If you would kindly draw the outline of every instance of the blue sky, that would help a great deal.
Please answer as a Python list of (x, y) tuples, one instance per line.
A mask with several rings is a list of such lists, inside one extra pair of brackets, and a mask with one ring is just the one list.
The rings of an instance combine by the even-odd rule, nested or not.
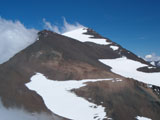
[(63, 20), (64, 16), (69, 23), (73, 23), (78, 22), (83, 25), (89, 27), (93, 29), (104, 36), (107, 37), (139, 55), (142, 56), (146, 54), (155, 53), (160, 56), (160, 1), (158, 0), (78, 0), (20, 0), (0, 0), (0, 15), (2, 18), (14, 20), (19, 20), (26, 26), (30, 28), (32, 27), (41, 30), (45, 27), (42, 20), (44, 18), (48, 21), (59, 26), (62, 26)]

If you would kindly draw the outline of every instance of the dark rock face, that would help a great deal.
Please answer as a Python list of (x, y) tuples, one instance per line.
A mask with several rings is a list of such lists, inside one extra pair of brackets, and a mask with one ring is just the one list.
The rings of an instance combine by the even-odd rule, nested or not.
[(160, 68), (158, 67), (151, 67), (153, 68), (146, 67), (143, 67), (139, 68), (136, 70), (148, 73), (151, 73), (160, 72)]
[[(0, 96), (5, 107), (23, 107), (30, 112), (45, 112), (51, 115), (51, 111), (46, 107), (42, 98), (34, 91), (29, 90), (25, 85), (25, 83), (29, 82), (31, 76), (38, 72), (42, 73), (49, 78), (53, 80), (69, 80), (73, 79), (78, 80), (82, 79), (103, 78), (118, 78), (124, 80), (121, 82), (102, 82), (88, 83), (87, 86), (81, 88), (77, 90), (73, 90), (76, 94), (85, 98), (88, 100), (88, 98), (92, 98), (92, 102), (98, 104), (102, 104), (106, 109), (107, 115), (115, 119), (122, 120), (131, 120), (138, 115), (140, 116), (144, 116), (158, 120), (157, 118), (160, 118), (159, 114), (160, 108), (160, 103), (158, 95), (144, 84), (127, 79), (121, 76), (115, 74), (110, 71), (110, 67), (105, 65), (98, 61), (98, 59), (111, 59), (118, 58), (122, 56), (125, 56), (133, 60), (141, 61), (139, 62), (148, 64), (143, 59), (139, 58), (134, 54), (121, 47), (121, 46), (107, 39), (109, 41), (114, 45), (118, 46), (121, 49), (114, 51), (108, 46), (102, 45), (98, 45), (90, 42), (82, 43), (73, 39), (48, 31), (44, 30), (44, 31), (39, 32), (39, 40), (27, 48), (17, 54), (12, 58), (8, 61), (0, 66)], [(92, 30), (88, 29), (88, 32), (84, 34), (92, 34), (96, 38), (102, 38), (101, 36)], [(127, 112), (128, 116), (125, 116)], [(59, 117), (61, 119), (65, 118)]]

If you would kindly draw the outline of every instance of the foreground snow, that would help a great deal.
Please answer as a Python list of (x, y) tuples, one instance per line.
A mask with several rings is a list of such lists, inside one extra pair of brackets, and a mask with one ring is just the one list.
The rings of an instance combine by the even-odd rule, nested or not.
[(93, 82), (105, 80), (114, 80), (112, 79), (89, 79), (77, 81), (76, 80), (64, 81), (55, 81), (47, 79), (45, 76), (39, 73), (37, 73), (37, 74), (31, 77), (31, 82), (26, 84), (26, 85), (29, 89), (34, 90), (40, 95), (41, 95), (45, 103), (48, 108), (49, 109), (56, 114), (57, 114), (64, 117), (75, 120), (102, 120), (107, 117), (106, 116), (105, 108), (103, 106), (88, 102), (88, 101), (81, 97), (76, 96), (75, 94), (70, 92), (71, 89), (76, 89), (86, 85), (85, 83), (88, 82)]
[(111, 67), (112, 67), (112, 72), (116, 73), (125, 77), (132, 78), (145, 83), (154, 85), (159, 86), (160, 86), (160, 72), (156, 73), (146, 73), (138, 71), (137, 72), (137, 68), (147, 66), (147, 65), (141, 63), (133, 60), (128, 59), (124, 57), (123, 58), (111, 59), (100, 59), (99, 61)]
[(62, 35), (73, 38), (82, 42), (92, 42), (98, 44), (104, 45), (108, 45), (112, 43), (111, 42), (107, 42), (106, 39), (100, 38), (90, 38), (94, 36), (90, 35), (82, 34), (87, 32), (87, 28), (80, 28), (69, 32), (67, 32)]
[(139, 120), (152, 120), (149, 118), (137, 116), (136, 119)]

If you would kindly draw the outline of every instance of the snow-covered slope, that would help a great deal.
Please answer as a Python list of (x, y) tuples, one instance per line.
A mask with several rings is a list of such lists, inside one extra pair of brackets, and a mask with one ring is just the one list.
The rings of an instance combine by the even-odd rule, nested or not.
[[(71, 93), (72, 88), (73, 89), (77, 89), (84, 86), (86, 82), (93, 82), (107, 80), (114, 80), (112, 79), (90, 79), (77, 81), (75, 80), (64, 81), (50, 80), (48, 79), (43, 75), (39, 73), (35, 74), (37, 75), (32, 76), (31, 81), (31, 82), (26, 84), (26, 85), (29, 89), (34, 90), (43, 97), (44, 101), (46, 105), (52, 112), (64, 117), (75, 120), (98, 120), (102, 120), (107, 117), (105, 112), (105, 108), (103, 106), (88, 102), (88, 101), (80, 97), (77, 97), (75, 94)], [(117, 82), (120, 81), (122, 80), (117, 80)]]
[[(131, 58), (133, 59), (128, 59), (130, 58), (129, 56), (131, 55), (129, 51), (125, 50), (126, 53), (121, 53), (122, 49), (123, 51), (124, 49), (119, 47), (119, 45), (113, 45), (115, 44), (111, 42), (107, 42), (107, 39), (103, 38), (104, 37), (99, 38), (95, 38), (94, 36), (86, 34), (88, 32), (88, 28), (81, 28), (79, 29), (65, 33), (63, 35), (76, 39), (82, 42), (92, 42), (101, 45), (107, 45), (104, 47), (109, 47), (114, 51), (119, 53), (117, 54), (121, 54), (121, 57), (114, 59), (109, 59), (101, 60), (99, 61), (111, 67), (113, 72), (117, 74), (121, 75), (125, 77), (132, 78), (139, 81), (149, 84), (151, 84), (155, 85), (160, 86), (160, 72), (154, 73), (155, 72), (150, 73), (146, 73), (141, 71), (141, 72), (136, 69), (143, 67), (147, 67), (147, 69), (149, 69), (153, 68), (148, 64), (146, 63), (135, 55), (134, 54)], [(149, 56), (148, 54), (148, 57), (152, 57), (151, 55)]]
[(143, 64), (137, 61), (132, 60), (128, 59), (125, 57), (121, 58), (113, 59), (101, 59), (100, 61), (103, 63), (112, 67), (112, 72), (113, 72), (128, 78), (132, 78), (139, 81), (149, 84), (156, 85), (156, 86), (160, 86), (160, 72), (154, 73), (146, 73), (138, 71), (137, 69), (141, 67), (148, 66), (145, 64)]
[(73, 38), (82, 42), (92, 42), (103, 45), (107, 45), (111, 44), (111, 42), (107, 42), (107, 39), (101, 38), (92, 38), (92, 39), (90, 38), (95, 36), (83, 34), (86, 33), (88, 28), (80, 28), (69, 32), (67, 32), (62, 35)]

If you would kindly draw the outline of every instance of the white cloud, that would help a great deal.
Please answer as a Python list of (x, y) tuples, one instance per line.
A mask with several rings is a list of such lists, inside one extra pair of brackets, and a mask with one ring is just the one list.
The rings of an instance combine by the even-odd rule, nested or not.
[(67, 22), (65, 18), (63, 18), (63, 26), (59, 26), (49, 23), (51, 22), (46, 21), (46, 19), (43, 19), (44, 27), (44, 28), (55, 32), (60, 34), (70, 31), (80, 28), (85, 27), (77, 22), (75, 24), (71, 24)]
[(63, 33), (66, 32), (74, 30), (80, 28), (85, 27), (77, 22), (74, 24), (70, 24), (66, 21), (65, 17), (63, 21), (64, 22), (64, 26), (62, 27), (62, 31)]
[[(36, 41), (37, 35), (38, 30), (33, 29), (29, 29), (24, 26), (20, 21), (17, 21), (7, 20), (0, 17), (0, 64), (4, 63), (5, 62), (15, 55), (17, 53), (24, 49)], [(62, 33), (70, 31), (84, 26), (80, 25), (82, 24), (77, 23), (73, 24), (69, 24), (64, 18), (63, 22), (63, 26), (60, 27), (52, 24), (44, 19), (43, 20), (45, 26), (44, 27), (48, 29), (58, 33)]]
[(158, 56), (154, 53), (146, 55), (144, 59), (147, 61), (159, 61), (160, 60), (160, 56)]
[(17, 53), (25, 48), (31, 44), (36, 41), (37, 33), (38, 31), (34, 29), (28, 29), (19, 21), (17, 21), (7, 20), (0, 17), (0, 64), (1, 64), (9, 59)]
[(48, 29), (57, 33), (60, 33), (58, 26), (54, 25), (53, 25), (49, 22), (45, 20), (47, 19), (43, 18), (44, 27), (47, 29)]

